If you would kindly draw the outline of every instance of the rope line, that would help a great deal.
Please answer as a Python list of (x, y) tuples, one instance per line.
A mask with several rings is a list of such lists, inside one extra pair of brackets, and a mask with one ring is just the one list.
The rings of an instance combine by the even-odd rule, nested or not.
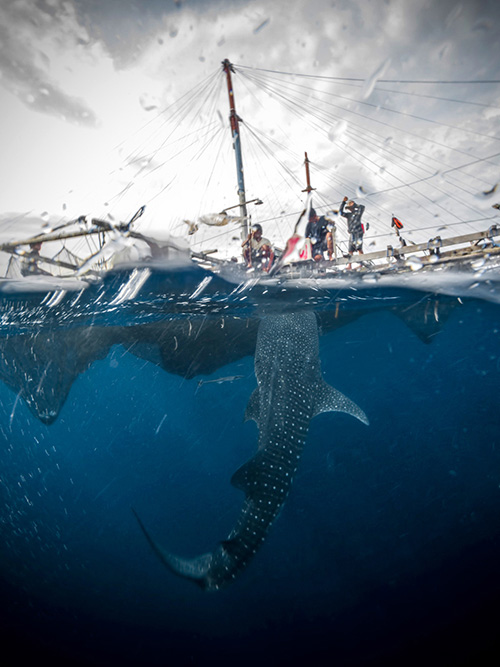
[[(365, 82), (369, 77), (364, 78), (348, 77), (333, 77), (281, 71), (235, 64), (232, 64), (234, 68), (277, 74), (296, 77), (300, 77), (320, 80), (337, 81), (348, 81)], [(397, 83), (404, 84), (408, 83), (415, 84), (493, 84), (500, 83), (500, 79), (480, 80), (429, 80), (377, 79), (382, 83)]]

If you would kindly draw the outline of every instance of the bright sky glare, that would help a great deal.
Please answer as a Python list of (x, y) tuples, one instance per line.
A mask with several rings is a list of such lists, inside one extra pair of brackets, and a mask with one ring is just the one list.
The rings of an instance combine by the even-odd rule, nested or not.
[[(138, 1), (105, 0), (3, 0), (0, 9), (0, 141), (3, 149), (0, 161), (0, 212), (3, 222), (2, 238), (16, 237), (45, 220), (59, 220), (82, 214), (127, 218), (142, 204), (153, 200), (142, 223), (149, 230), (166, 226), (185, 234), (182, 219), (236, 203), (234, 171), (229, 187), (225, 175), (213, 187), (214, 199), (205, 211), (200, 203), (193, 207), (193, 189), (178, 176), (164, 197), (157, 197), (162, 178), (170, 178), (158, 170), (151, 186), (145, 183), (122, 207), (112, 208), (109, 201), (131, 178), (120, 163), (135, 131), (217, 69), (224, 57), (242, 66), (328, 77), (349, 77), (365, 80), (355, 88), (333, 88), (315, 80), (305, 94), (304, 109), (315, 107), (314, 90), (347, 96), (343, 103), (351, 114), (365, 114), (370, 103), (379, 128), (378, 138), (394, 142), (391, 124), (400, 120), (380, 109), (395, 105), (389, 93), (379, 94), (380, 80), (496, 80), (500, 71), (499, 8), (497, 1), (405, 0), (207, 0)], [(404, 126), (416, 136), (406, 139), (406, 150), (431, 157), (453, 167), (500, 153), (500, 85), (464, 84), (457, 86), (405, 85), (406, 95), (398, 98), (398, 111), (405, 113)], [(354, 116), (324, 122), (322, 140), (307, 131), (293, 113), (280, 105), (277, 94), (265, 103), (253, 97), (251, 80), (235, 91), (242, 117), (258, 129), (281, 128), (298, 155), (307, 149), (312, 160), (333, 165), (342, 178), (335, 191), (325, 192), (328, 201), (340, 201), (343, 182), (352, 185), (348, 196), (363, 195), (353, 189), (361, 184), (368, 193), (388, 188), (387, 167), (379, 164), (377, 176), (355, 158), (351, 138), (352, 153), (338, 147), (354, 129)], [(494, 199), (480, 196), (500, 180), (499, 156), (459, 174), (464, 178), (477, 178), (466, 195), (451, 204), (443, 192), (449, 185), (445, 177), (438, 178), (440, 190), (424, 192), (425, 203), (406, 202), (394, 190), (371, 200), (375, 228), (397, 201), (399, 214), (418, 218), (422, 226), (432, 223), (432, 205), (440, 206), (436, 228), (446, 220), (443, 211), (448, 208), (460, 220), (473, 220), (473, 211), (460, 212), (463, 201), (481, 217), (495, 215)], [(214, 158), (208, 150), (195, 166), (211, 171)], [(249, 198), (253, 195), (250, 165), (246, 174)], [(423, 124), (416, 116), (434, 118), (436, 125)], [(227, 124), (227, 109), (222, 105), (216, 109)], [(363, 156), (372, 159), (375, 154), (367, 143)], [(456, 105), (438, 98), (457, 98), (465, 102)], [(434, 139), (432, 148), (421, 140), (421, 135)], [(409, 173), (396, 175), (405, 182), (411, 181)], [(455, 131), (452, 125), (468, 129), (469, 134)], [(297, 164), (298, 179), (303, 179), (302, 166)], [(194, 168), (179, 162), (179, 171)], [(317, 173), (317, 186), (322, 186), (322, 176)]]

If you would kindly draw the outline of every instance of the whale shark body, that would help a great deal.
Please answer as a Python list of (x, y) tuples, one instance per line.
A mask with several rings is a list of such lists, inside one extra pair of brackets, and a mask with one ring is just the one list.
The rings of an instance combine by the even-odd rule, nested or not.
[(318, 328), (315, 313), (301, 312), (266, 316), (260, 321), (255, 354), (255, 372), (257, 387), (251, 396), (244, 418), (256, 420), (259, 431), (258, 453), (234, 473), (231, 483), (244, 492), (245, 498), (242, 509), (236, 524), (226, 539), (212, 552), (190, 559), (178, 557), (162, 549), (153, 539), (137, 515), (140, 526), (154, 550), (166, 566), (177, 575), (193, 580), (207, 591), (218, 590), (233, 580), (246, 566), (264, 540), (288, 494), (306, 441), (310, 421), (315, 415), (329, 411), (346, 412), (368, 425), (367, 416), (356, 404), (323, 380), (320, 366)]

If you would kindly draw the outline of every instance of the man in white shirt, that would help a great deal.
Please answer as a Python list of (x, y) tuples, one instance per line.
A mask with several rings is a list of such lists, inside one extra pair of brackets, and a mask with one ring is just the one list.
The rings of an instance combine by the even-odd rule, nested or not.
[(274, 254), (270, 241), (266, 238), (262, 236), (262, 228), (260, 224), (253, 224), (246, 240), (242, 243), (243, 251), (243, 256), (247, 264), (247, 268), (260, 268), (267, 273), (273, 264)]

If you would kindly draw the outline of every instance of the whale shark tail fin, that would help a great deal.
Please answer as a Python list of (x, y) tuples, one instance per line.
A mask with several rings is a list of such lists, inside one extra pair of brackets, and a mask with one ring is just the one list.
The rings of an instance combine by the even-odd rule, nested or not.
[(206, 588), (207, 584), (207, 577), (213, 557), (213, 553), (209, 553), (190, 559), (182, 558), (169, 553), (160, 547), (147, 530), (139, 516), (135, 510), (131, 508), (141, 529), (152, 548), (155, 553), (164, 565), (175, 574), (181, 577), (193, 580), (202, 588)]

